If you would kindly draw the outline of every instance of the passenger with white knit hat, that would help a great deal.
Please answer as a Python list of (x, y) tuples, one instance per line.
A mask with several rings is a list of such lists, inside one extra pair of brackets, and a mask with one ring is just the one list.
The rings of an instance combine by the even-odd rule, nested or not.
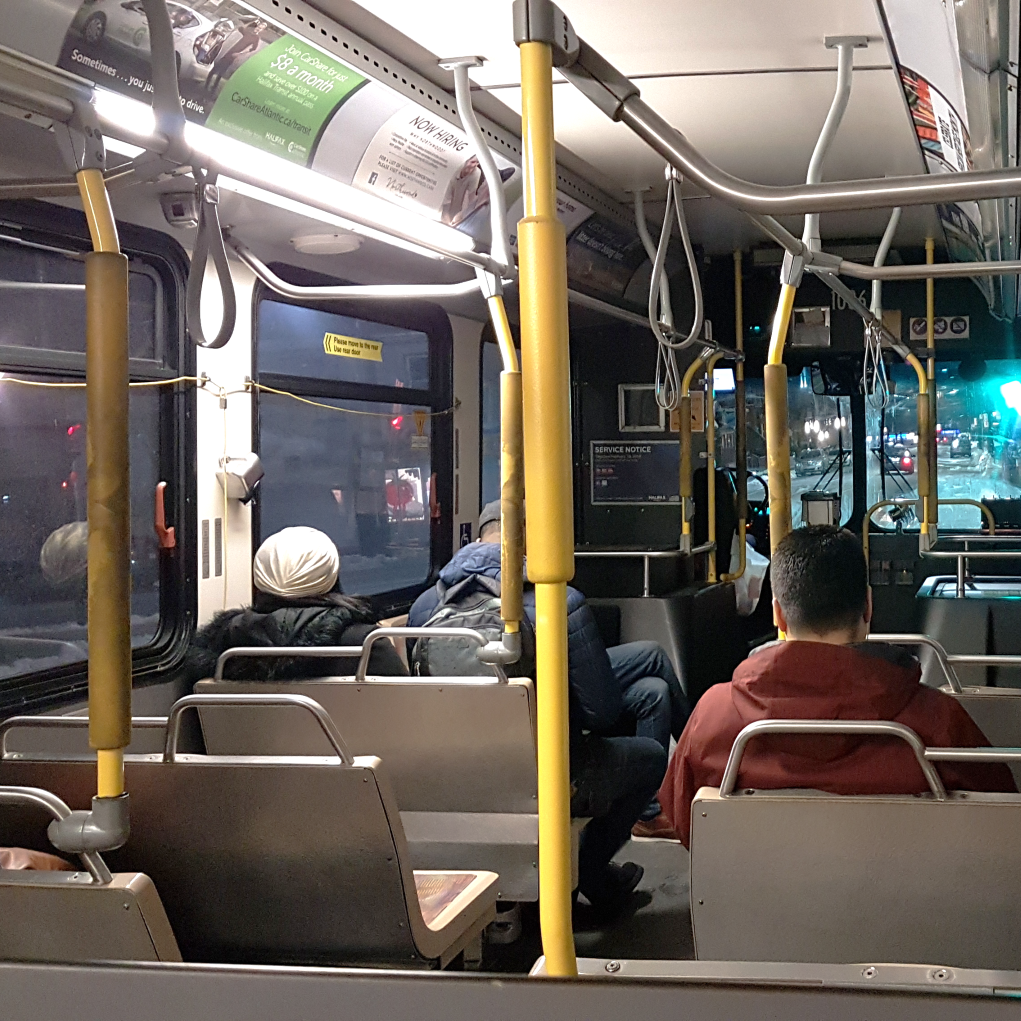
[[(361, 646), (366, 636), (378, 626), (375, 613), (367, 600), (342, 594), (339, 582), (340, 558), (336, 545), (324, 532), (304, 525), (285, 528), (267, 538), (256, 552), (253, 568), (254, 595), (253, 606), (222, 611), (196, 633), (187, 657), (186, 670), (193, 680), (212, 676), (218, 656), (228, 648), (244, 646)], [(354, 674), (357, 657), (327, 658), (238, 658), (229, 661), (224, 674), (231, 679), (276, 680)], [(391, 642), (376, 642), (369, 661), (369, 674), (404, 675), (408, 672)]]

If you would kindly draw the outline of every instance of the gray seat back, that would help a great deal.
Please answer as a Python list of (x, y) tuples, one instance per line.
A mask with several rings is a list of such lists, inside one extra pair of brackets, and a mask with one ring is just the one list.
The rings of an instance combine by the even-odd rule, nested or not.
[[(836, 796), (810, 791), (758, 791), (733, 794), (736, 768), (719, 789), (701, 788), (693, 802), (691, 833), (691, 901), (696, 957), (708, 960), (821, 962), (825, 963), (896, 962), (1016, 970), (1021, 963), (1021, 794), (943, 793), (939, 784), (926, 796)], [(780, 731), (792, 721), (766, 721)], [(849, 730), (848, 724), (832, 724), (836, 732)]]
[[(103, 858), (96, 853), (83, 855), (83, 871), (30, 871), (0, 870), (0, 959), (76, 963), (95, 961), (181, 961), (180, 952), (154, 884), (142, 873), (111, 874)], [(49, 791), (36, 788), (0, 787), (0, 830), (10, 827), (12, 820), (2, 820), (14, 807), (41, 823), (31, 842), (43, 844), (46, 824), (53, 818), (64, 818), (71, 809)]]
[[(125, 765), (126, 786), (131, 796), (131, 838), (123, 848), (106, 856), (113, 869), (145, 872), (156, 883), (185, 958), (191, 961), (264, 963), (421, 962), (409, 917), (408, 898), (416, 896), (399, 821), (377, 759), (330, 756), (307, 758), (176, 756), (168, 733), (168, 762), (159, 756), (127, 757)], [(74, 808), (88, 808), (96, 779), (94, 762), (24, 758), (0, 760), (0, 783), (47, 787)], [(43, 832), (38, 818), (15, 820), (0, 815), (0, 840), (23, 845)]]
[[(343, 732), (353, 755), (376, 755), (383, 760), (401, 812), (536, 813), (535, 692), (531, 680), (515, 678), (504, 684), (492, 678), (369, 678), (361, 682), (348, 677), (273, 683), (204, 680), (196, 684), (195, 692), (225, 694), (283, 693), (304, 695), (320, 703)], [(309, 715), (288, 707), (265, 709), (225, 709), (206, 706), (200, 712), (207, 751), (213, 754), (262, 755), (328, 754), (325, 738)]]

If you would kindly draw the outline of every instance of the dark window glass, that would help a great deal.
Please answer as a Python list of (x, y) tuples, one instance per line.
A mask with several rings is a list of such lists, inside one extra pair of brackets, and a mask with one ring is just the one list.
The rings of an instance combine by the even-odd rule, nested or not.
[[(0, 327), (0, 345), (52, 351), (85, 353), (85, 265), (81, 255), (0, 239), (0, 307), (3, 311)], [(158, 308), (160, 298), (158, 277), (136, 262), (129, 271), (129, 350), (131, 358), (161, 361), (163, 356), (160, 338)]]
[(265, 299), (259, 305), (258, 363), (260, 372), (338, 381), (417, 389), (429, 389), (429, 337), (424, 332), (317, 310), (311, 308)]
[[(0, 679), (85, 659), (87, 653), (86, 610), (87, 501), (85, 392), (83, 388), (27, 387), (15, 380), (58, 381), (54, 376), (28, 376), (5, 372), (0, 377)], [(158, 547), (153, 530), (153, 495), (159, 476), (159, 398), (156, 389), (132, 389), (130, 407), (132, 590), (131, 618), (133, 647), (149, 645), (158, 630), (160, 611)]]
[(261, 534), (264, 538), (287, 526), (306, 525), (320, 529), (334, 540), (341, 555), (340, 580), (345, 593), (371, 595), (424, 584), (430, 571), (431, 420), (424, 407), (345, 400), (318, 400), (329, 407), (314, 407), (285, 396), (262, 392), (259, 399), (260, 454), (266, 473), (260, 487)]

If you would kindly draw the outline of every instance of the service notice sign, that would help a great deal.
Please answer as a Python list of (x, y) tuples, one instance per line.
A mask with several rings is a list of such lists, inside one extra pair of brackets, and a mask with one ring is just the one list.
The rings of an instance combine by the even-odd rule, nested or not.
[(640, 505), (662, 503), (678, 503), (679, 447), (677, 441), (590, 441), (591, 488), (591, 504)]

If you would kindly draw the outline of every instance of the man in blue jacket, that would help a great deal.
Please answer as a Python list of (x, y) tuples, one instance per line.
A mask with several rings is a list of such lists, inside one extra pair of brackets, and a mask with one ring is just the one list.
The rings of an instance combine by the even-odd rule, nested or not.
[[(568, 673), (570, 705), (570, 767), (572, 783), (571, 815), (592, 820), (582, 833), (579, 854), (579, 889), (599, 915), (608, 920), (621, 911), (643, 875), (642, 867), (630, 861), (618, 866), (610, 860), (626, 842), (635, 823), (655, 805), (654, 797), (666, 769), (669, 748), (651, 736), (618, 736), (637, 705), (626, 706), (626, 690), (642, 679), (637, 675), (658, 664), (653, 643), (638, 643), (628, 664), (624, 684), (616, 674), (591, 611), (581, 593), (568, 586)], [(480, 540), (461, 548), (439, 574), (448, 588), (475, 574), (500, 580), (500, 520), (499, 501), (486, 506), (479, 523)], [(421, 594), (409, 611), (408, 626), (423, 627), (435, 611), (440, 597), (434, 587)], [(670, 698), (664, 681), (661, 693), (650, 682), (639, 700), (647, 707), (654, 703), (670, 715)], [(534, 626), (536, 620), (534, 591), (526, 584), (523, 609)], [(687, 718), (685, 703), (680, 728)], [(672, 667), (668, 669), (680, 692)]]

